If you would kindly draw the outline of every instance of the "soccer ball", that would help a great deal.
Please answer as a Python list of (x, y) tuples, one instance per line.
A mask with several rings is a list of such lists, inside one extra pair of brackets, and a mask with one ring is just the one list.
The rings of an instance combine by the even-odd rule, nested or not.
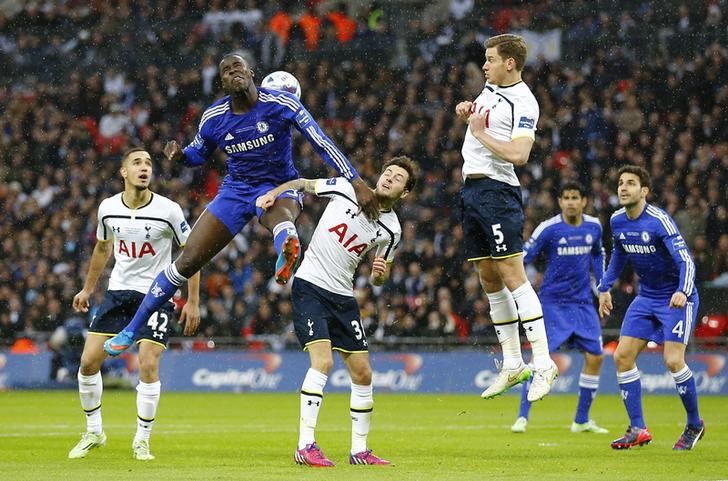
[(301, 93), (301, 89), (299, 81), (291, 73), (284, 71), (276, 71), (269, 74), (262, 80), (261, 85), (263, 87), (276, 90), (285, 91), (293, 94), (300, 99)]

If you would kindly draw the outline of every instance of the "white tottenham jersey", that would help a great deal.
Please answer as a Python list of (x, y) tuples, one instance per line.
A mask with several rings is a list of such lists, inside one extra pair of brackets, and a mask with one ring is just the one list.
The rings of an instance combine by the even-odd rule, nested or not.
[(295, 276), (333, 293), (353, 297), (353, 279), (358, 265), (371, 248), (376, 248), (376, 256), (385, 258), (388, 263), (393, 260), (395, 250), (401, 238), (401, 228), (397, 215), (392, 211), (382, 212), (378, 220), (372, 222), (366, 218), (364, 214), (356, 214), (359, 210), (354, 190), (350, 183), (344, 178), (316, 179), (314, 194), (331, 198), (321, 217)]
[(98, 210), (98, 224), (96, 233), (98, 241), (108, 241), (113, 239), (115, 264), (110, 276), (108, 290), (134, 290), (146, 294), (157, 274), (171, 264), (172, 246), (173, 241), (183, 247), (191, 230), (178, 203), (154, 193), (147, 204), (137, 209), (130, 209), (123, 201), (121, 192), (102, 201)]
[[(535, 130), (539, 115), (539, 107), (536, 99), (525, 82), (521, 81), (513, 85), (506, 87), (500, 87), (487, 83), (481, 93), (474, 102), (473, 111), (485, 114), (485, 131), (499, 141), (508, 141), (521, 137), (535, 138)], [(514, 170), (513, 164), (498, 157), (478, 141), (468, 127), (461, 152), (464, 160), (462, 171), (463, 178), (470, 174), (484, 174), (492, 179), (516, 186), (520, 185)]]

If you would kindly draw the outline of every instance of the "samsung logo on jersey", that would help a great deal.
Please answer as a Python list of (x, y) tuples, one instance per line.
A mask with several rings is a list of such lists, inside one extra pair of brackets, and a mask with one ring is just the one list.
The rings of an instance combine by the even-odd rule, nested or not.
[(623, 249), (628, 253), (637, 254), (647, 254), (656, 253), (656, 247), (653, 245), (640, 245), (626, 244), (622, 244)]
[(583, 255), (591, 252), (591, 246), (569, 246), (567, 247), (557, 247), (557, 254), (561, 256)]
[(238, 143), (225, 146), (226, 153), (230, 154), (244, 152), (267, 145), (269, 143), (273, 142), (275, 139), (273, 134), (270, 134), (253, 139), (243, 142)]

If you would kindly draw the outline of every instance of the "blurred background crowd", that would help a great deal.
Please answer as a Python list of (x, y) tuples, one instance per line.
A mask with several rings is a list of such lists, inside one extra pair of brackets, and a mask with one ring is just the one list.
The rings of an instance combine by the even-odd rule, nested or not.
[[(423, 168), (418, 190), (397, 208), (404, 232), (390, 281), (380, 289), (368, 283), (369, 264), (363, 263), (354, 281), (370, 339), (392, 345), (428, 337), (433, 343), (477, 343), (494, 336), (475, 268), (464, 260), (458, 209), (462, 141), (467, 127), (453, 115), (456, 102), (475, 98), (483, 87), (483, 42), (491, 35), (515, 31), (550, 40), (551, 51), (533, 53), (523, 76), (541, 105), (537, 137), (528, 165), (518, 169), (527, 216), (525, 238), (539, 222), (557, 213), (556, 192), (562, 180), (579, 180), (591, 191), (587, 212), (601, 218), (609, 250), (609, 216), (616, 208), (616, 170), (625, 163), (644, 165), (653, 176), (652, 201), (673, 215), (695, 258), (700, 292), (728, 292), (728, 28), (728, 2), (721, 0), (681, 1), (609, 1), (563, 0), (474, 2), (466, 0), (370, 2), (219, 0), (147, 0), (111, 2), (61, 1), (0, 2), (0, 255), (0, 340), (8, 345), (21, 337), (38, 341), (66, 322), (83, 328), (70, 303), (82, 286), (95, 240), (96, 209), (101, 200), (124, 189), (118, 170), (121, 151), (138, 144), (147, 147), (155, 161), (154, 190), (179, 202), (192, 223), (215, 194), (225, 172), (224, 154), (196, 170), (167, 162), (161, 148), (170, 138), (186, 145), (194, 136), (202, 110), (221, 94), (216, 65), (224, 52), (238, 51), (247, 57), (259, 80), (272, 70), (290, 70), (302, 83), (302, 103), (372, 186), (385, 159), (401, 154), (412, 156)], [(270, 234), (253, 221), (202, 271), (202, 324), (198, 338), (200, 347), (227, 338), (251, 344), (265, 334), (275, 348), (292, 341), (289, 290), (272, 282), (275, 255)], [(300, 135), (294, 141), (294, 159), (303, 177), (325, 177), (333, 174)], [(627, 269), (615, 290), (615, 314), (604, 323), (613, 337), (637, 282)], [(325, 202), (309, 197), (297, 225), (306, 244)], [(99, 306), (106, 284), (101, 281), (92, 304)], [(538, 268), (528, 270), (537, 285)]]

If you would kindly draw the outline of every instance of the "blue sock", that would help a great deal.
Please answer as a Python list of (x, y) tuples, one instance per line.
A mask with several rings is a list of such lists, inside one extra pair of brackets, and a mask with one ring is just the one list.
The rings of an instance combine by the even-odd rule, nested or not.
[(171, 264), (164, 271), (160, 272), (152, 283), (152, 286), (144, 298), (140, 306), (131, 321), (123, 330), (135, 334), (141, 325), (147, 322), (152, 315), (173, 296), (177, 289), (186, 279), (178, 273), (175, 265)]
[(273, 230), (274, 242), (274, 247), (278, 255), (280, 255), (284, 242), (288, 236), (292, 235), (297, 237), (298, 236), (295, 225), (289, 221), (285, 221), (276, 225)]
[(639, 369), (635, 368), (631, 370), (623, 373), (617, 373), (617, 378), (622, 398), (630, 420), (630, 426), (642, 428), (646, 427), (643, 415), (641, 393), (641, 385)]
[(588, 375), (581, 372), (579, 380), (579, 392), (577, 408), (574, 422), (581, 424), (588, 422), (590, 409), (593, 400), (596, 395), (599, 383), (599, 375)]
[(687, 414), (687, 423), (694, 426), (700, 426), (700, 417), (698, 409), (698, 400), (695, 382), (692, 372), (687, 365), (677, 373), (672, 373), (673, 378), (678, 392)]
[(522, 384), (522, 389), (520, 403), (519, 413), (519, 417), (529, 418), (529, 414), (532, 403), (528, 401), (527, 396), (533, 377), (533, 375), (529, 379)]

